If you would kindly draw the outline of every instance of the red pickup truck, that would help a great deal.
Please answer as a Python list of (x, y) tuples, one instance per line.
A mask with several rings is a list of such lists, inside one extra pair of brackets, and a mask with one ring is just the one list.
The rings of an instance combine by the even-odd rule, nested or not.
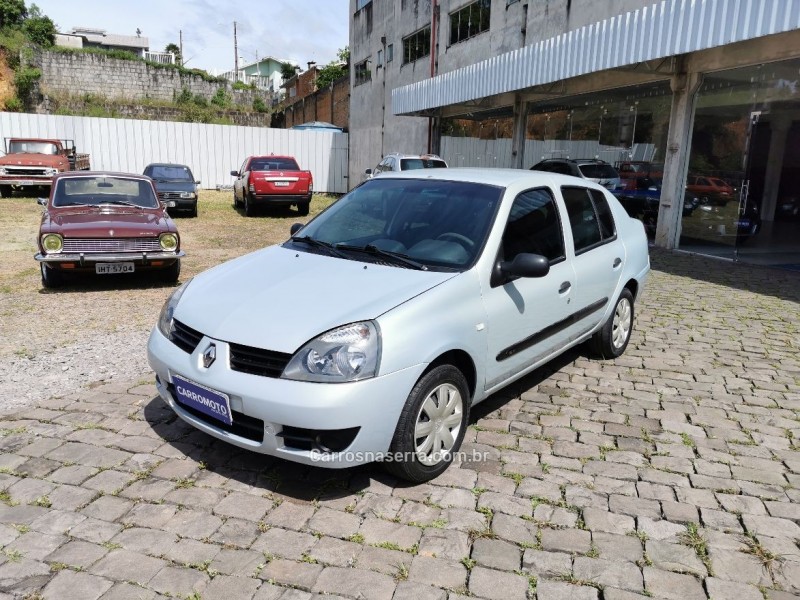
[(89, 170), (90, 166), (89, 154), (77, 153), (73, 140), (26, 138), (6, 138), (6, 155), (0, 158), (0, 196), (8, 198), (15, 189), (36, 188), (48, 192), (54, 175), (68, 171)]
[(256, 206), (287, 206), (296, 205), (300, 216), (308, 215), (313, 189), (313, 181), (311, 171), (301, 170), (294, 157), (269, 155), (270, 156), (252, 156), (246, 159), (238, 171), (231, 171), (231, 175), (237, 178), (234, 184), (234, 207), (243, 206), (246, 216), (253, 216)]

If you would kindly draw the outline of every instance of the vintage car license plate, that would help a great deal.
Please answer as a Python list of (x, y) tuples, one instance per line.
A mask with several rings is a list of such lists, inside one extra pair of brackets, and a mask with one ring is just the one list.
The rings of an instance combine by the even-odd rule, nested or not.
[(172, 378), (177, 399), (180, 403), (195, 409), (215, 419), (230, 425), (232, 424), (232, 416), (229, 397), (225, 394), (200, 385), (173, 374)]
[(739, 219), (741, 220), (737, 220), (736, 225), (741, 228), (746, 228), (750, 227), (751, 223), (749, 219)]
[(285, 181), (277, 181), (273, 184), (277, 187), (287, 187), (289, 186), (289, 182)]
[(109, 274), (132, 273), (136, 270), (133, 262), (123, 262), (121, 263), (96, 263), (96, 274)]

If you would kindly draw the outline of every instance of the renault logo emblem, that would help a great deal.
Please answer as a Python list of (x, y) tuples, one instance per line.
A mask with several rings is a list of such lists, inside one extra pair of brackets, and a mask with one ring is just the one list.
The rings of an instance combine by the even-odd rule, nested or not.
[(215, 344), (211, 343), (208, 347), (203, 354), (203, 367), (208, 368), (215, 362), (216, 356), (216, 349)]

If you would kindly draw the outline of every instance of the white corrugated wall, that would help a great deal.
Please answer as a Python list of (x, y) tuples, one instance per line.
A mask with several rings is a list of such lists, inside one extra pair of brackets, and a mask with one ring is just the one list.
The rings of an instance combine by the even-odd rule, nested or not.
[(172, 162), (189, 165), (202, 188), (209, 189), (232, 185), (230, 171), (238, 169), (246, 157), (255, 154), (286, 154), (294, 156), (301, 167), (312, 172), (316, 192), (347, 193), (348, 134), (341, 133), (172, 122), (13, 113), (0, 113), (0, 138), (19, 137), (73, 139), (78, 151), (90, 153), (92, 169), (141, 173), (150, 162)]

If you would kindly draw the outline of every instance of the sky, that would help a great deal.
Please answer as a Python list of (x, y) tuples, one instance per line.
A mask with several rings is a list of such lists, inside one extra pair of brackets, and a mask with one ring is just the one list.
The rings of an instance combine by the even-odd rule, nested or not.
[(305, 70), (309, 60), (323, 65), (337, 59), (337, 50), (348, 46), (349, 0), (40, 0), (26, 0), (27, 7), (34, 3), (55, 22), (59, 32), (68, 32), (74, 27), (103, 29), (110, 33), (135, 36), (137, 27), (142, 35), (149, 38), (150, 51), (163, 51), (168, 43), (179, 44), (179, 31), (183, 31), (184, 60), (187, 67), (203, 69), (213, 73), (221, 73), (234, 68), (234, 46), (233, 23), (237, 22), (239, 56), (248, 64), (266, 56), (295, 61)]

